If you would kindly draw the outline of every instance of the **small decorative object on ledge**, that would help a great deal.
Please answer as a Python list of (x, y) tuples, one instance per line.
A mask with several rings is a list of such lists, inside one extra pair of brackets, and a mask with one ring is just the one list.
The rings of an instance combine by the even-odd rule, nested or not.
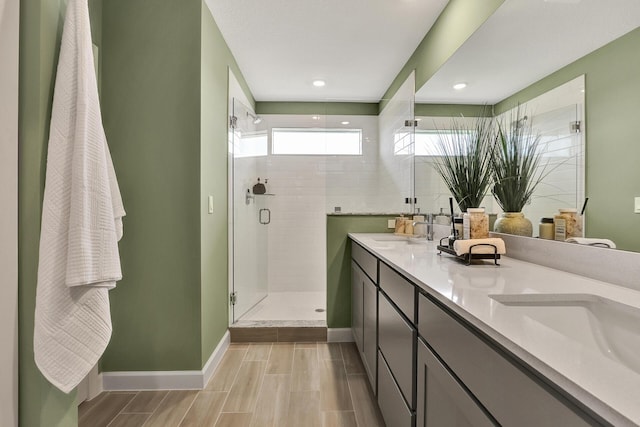
[(518, 235), (530, 237), (532, 236), (533, 232), (532, 224), (530, 220), (526, 218), (522, 212), (503, 212), (494, 224), (494, 230), (501, 233)]
[[(259, 179), (258, 177), (257, 182), (253, 187), (253, 194), (256, 194), (261, 195), (266, 193), (266, 185), (260, 182), (260, 177)], [(265, 183), (267, 182), (265, 179)]]

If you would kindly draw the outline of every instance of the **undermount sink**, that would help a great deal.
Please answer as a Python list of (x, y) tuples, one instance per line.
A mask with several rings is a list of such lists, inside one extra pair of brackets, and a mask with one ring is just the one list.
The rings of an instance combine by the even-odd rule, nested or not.
[(606, 357), (622, 364), (640, 374), (640, 309), (599, 296), (591, 294), (498, 294), (489, 296), (495, 300), (560, 333), (598, 351)]
[(379, 242), (405, 242), (409, 239), (408, 238), (407, 236), (400, 236), (392, 234), (387, 235), (389, 236), (378, 236), (373, 238), (374, 241)]

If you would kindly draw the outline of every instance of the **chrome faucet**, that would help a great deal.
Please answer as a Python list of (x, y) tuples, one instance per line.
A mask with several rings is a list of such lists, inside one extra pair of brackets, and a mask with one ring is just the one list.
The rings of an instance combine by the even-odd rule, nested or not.
[[(434, 215), (432, 214), (426, 214), (426, 221), (414, 221), (413, 224), (414, 229), (416, 225), (426, 225), (427, 229), (426, 232), (426, 236), (427, 240), (432, 241), (434, 237), (434, 230), (433, 225)], [(422, 237), (424, 236), (423, 234)]]

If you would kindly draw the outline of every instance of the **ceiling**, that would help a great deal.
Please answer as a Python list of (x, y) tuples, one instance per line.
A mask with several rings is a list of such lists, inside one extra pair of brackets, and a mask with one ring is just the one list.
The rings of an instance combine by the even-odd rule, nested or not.
[[(318, 1), (296, 0), (205, 0), (208, 5), (252, 92), (257, 101), (345, 101), (378, 102), (446, 5), (449, 0), (326, 0)], [(318, 88), (311, 84), (316, 79), (326, 80), (326, 86)]]
[[(449, 0), (326, 0), (313, 2), (302, 0), (206, 0), (208, 5), (250, 88), (257, 101), (341, 101), (378, 102), (446, 5)], [(494, 104), (615, 39), (640, 26), (640, 0), (506, 0), (503, 4), (416, 93), (416, 101), (424, 103), (455, 103)], [(457, 92), (451, 87), (458, 82), (465, 82), (469, 86)], [(318, 88), (311, 84), (316, 79), (326, 80), (326, 86)]]
[[(431, 103), (454, 103), (493, 104), (504, 99), (568, 64), (632, 30), (640, 25), (640, 0), (507, 0), (438, 71), (416, 94), (416, 102)], [(458, 82), (465, 82), (469, 85), (464, 90), (456, 91), (451, 87)]]

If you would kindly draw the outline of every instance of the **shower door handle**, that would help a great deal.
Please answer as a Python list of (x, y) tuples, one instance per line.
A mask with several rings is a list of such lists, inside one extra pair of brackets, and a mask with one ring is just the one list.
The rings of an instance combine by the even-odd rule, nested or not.
[[(266, 225), (270, 223), (271, 216), (271, 212), (270, 209), (264, 208), (259, 210), (259, 220), (260, 224)], [(266, 219), (262, 219), (264, 218), (263, 214), (266, 214)]]

